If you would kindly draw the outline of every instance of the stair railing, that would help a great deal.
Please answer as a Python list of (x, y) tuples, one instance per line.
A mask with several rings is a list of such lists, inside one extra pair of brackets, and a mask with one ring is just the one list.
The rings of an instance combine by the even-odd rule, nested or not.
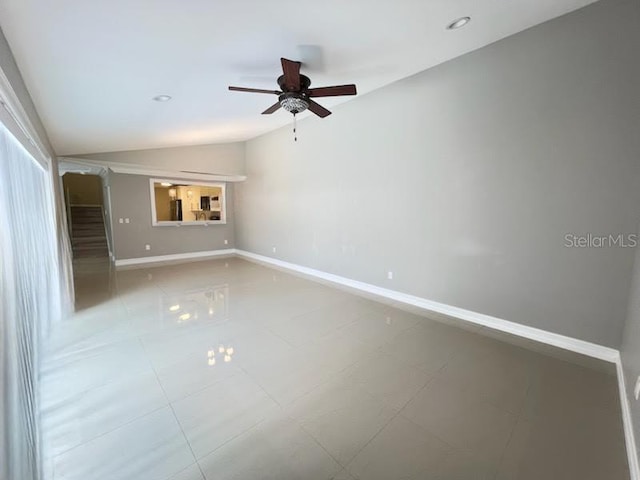
[(106, 224), (107, 220), (106, 213), (106, 209), (104, 205), (102, 205), (101, 208), (102, 217), (103, 221), (103, 228), (107, 242), (107, 245), (110, 258), (111, 260), (112, 252), (110, 236), (107, 231)]
[(69, 234), (70, 241), (73, 237), (72, 217), (71, 216), (71, 204), (69, 188), (67, 187), (65, 190), (65, 202), (67, 214), (67, 222)]

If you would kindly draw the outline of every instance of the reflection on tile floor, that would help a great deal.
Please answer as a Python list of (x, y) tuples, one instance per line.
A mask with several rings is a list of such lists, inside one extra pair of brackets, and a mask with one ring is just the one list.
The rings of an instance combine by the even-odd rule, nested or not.
[(42, 419), (48, 479), (116, 480), (333, 479), (537, 480), (544, 479), (618, 480), (629, 479), (614, 366), (448, 319), (423, 316), (239, 259), (231, 258), (150, 268), (115, 271), (99, 261), (89, 260), (76, 264), (77, 313), (51, 330), (42, 364)]

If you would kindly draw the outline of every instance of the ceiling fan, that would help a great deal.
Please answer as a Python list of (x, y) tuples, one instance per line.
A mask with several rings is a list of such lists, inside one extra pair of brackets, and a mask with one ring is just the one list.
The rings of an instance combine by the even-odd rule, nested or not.
[(307, 76), (300, 74), (301, 62), (281, 58), (283, 73), (277, 80), (280, 90), (271, 90), (229, 86), (229, 90), (244, 92), (273, 94), (278, 95), (278, 101), (261, 114), (271, 114), (281, 108), (295, 115), (308, 109), (315, 114), (323, 118), (331, 114), (329, 110), (316, 103), (312, 98), (323, 97), (353, 95), (357, 94), (355, 84), (314, 88), (310, 88), (311, 81)]

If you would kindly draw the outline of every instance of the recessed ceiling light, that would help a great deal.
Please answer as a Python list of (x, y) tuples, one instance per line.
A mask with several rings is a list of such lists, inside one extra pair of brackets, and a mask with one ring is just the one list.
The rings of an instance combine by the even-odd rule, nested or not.
[(172, 98), (171, 96), (167, 95), (159, 95), (154, 97), (153, 96), (153, 100), (159, 102), (166, 102), (171, 100)]
[(172, 186), (172, 183), (166, 182), (161, 182), (161, 186), (168, 187)]
[(462, 17), (455, 20), (448, 25), (447, 28), (449, 30), (457, 29), (462, 27), (466, 25), (470, 22), (471, 18), (472, 17), (465, 16), (467, 17)]

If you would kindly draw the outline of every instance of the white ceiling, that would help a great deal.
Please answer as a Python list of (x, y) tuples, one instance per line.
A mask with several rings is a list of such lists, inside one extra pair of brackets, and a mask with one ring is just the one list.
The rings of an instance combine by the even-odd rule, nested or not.
[[(57, 154), (63, 155), (245, 140), (291, 122), (291, 115), (281, 110), (268, 117), (259, 113), (277, 100), (276, 96), (228, 92), (227, 85), (276, 89), (275, 79), (281, 72), (279, 57), (303, 61), (302, 71), (312, 78), (313, 86), (354, 83), (363, 94), (514, 33), (586, 5), (594, 0), (213, 0), (0, 0), (0, 22)], [(461, 30), (449, 31), (444, 28), (452, 19), (469, 15), (473, 21)], [(153, 102), (152, 96), (170, 94), (174, 99), (166, 103)], [(334, 99), (320, 99), (329, 108), (338, 102)], [(313, 121), (332, 121), (330, 117)]]

